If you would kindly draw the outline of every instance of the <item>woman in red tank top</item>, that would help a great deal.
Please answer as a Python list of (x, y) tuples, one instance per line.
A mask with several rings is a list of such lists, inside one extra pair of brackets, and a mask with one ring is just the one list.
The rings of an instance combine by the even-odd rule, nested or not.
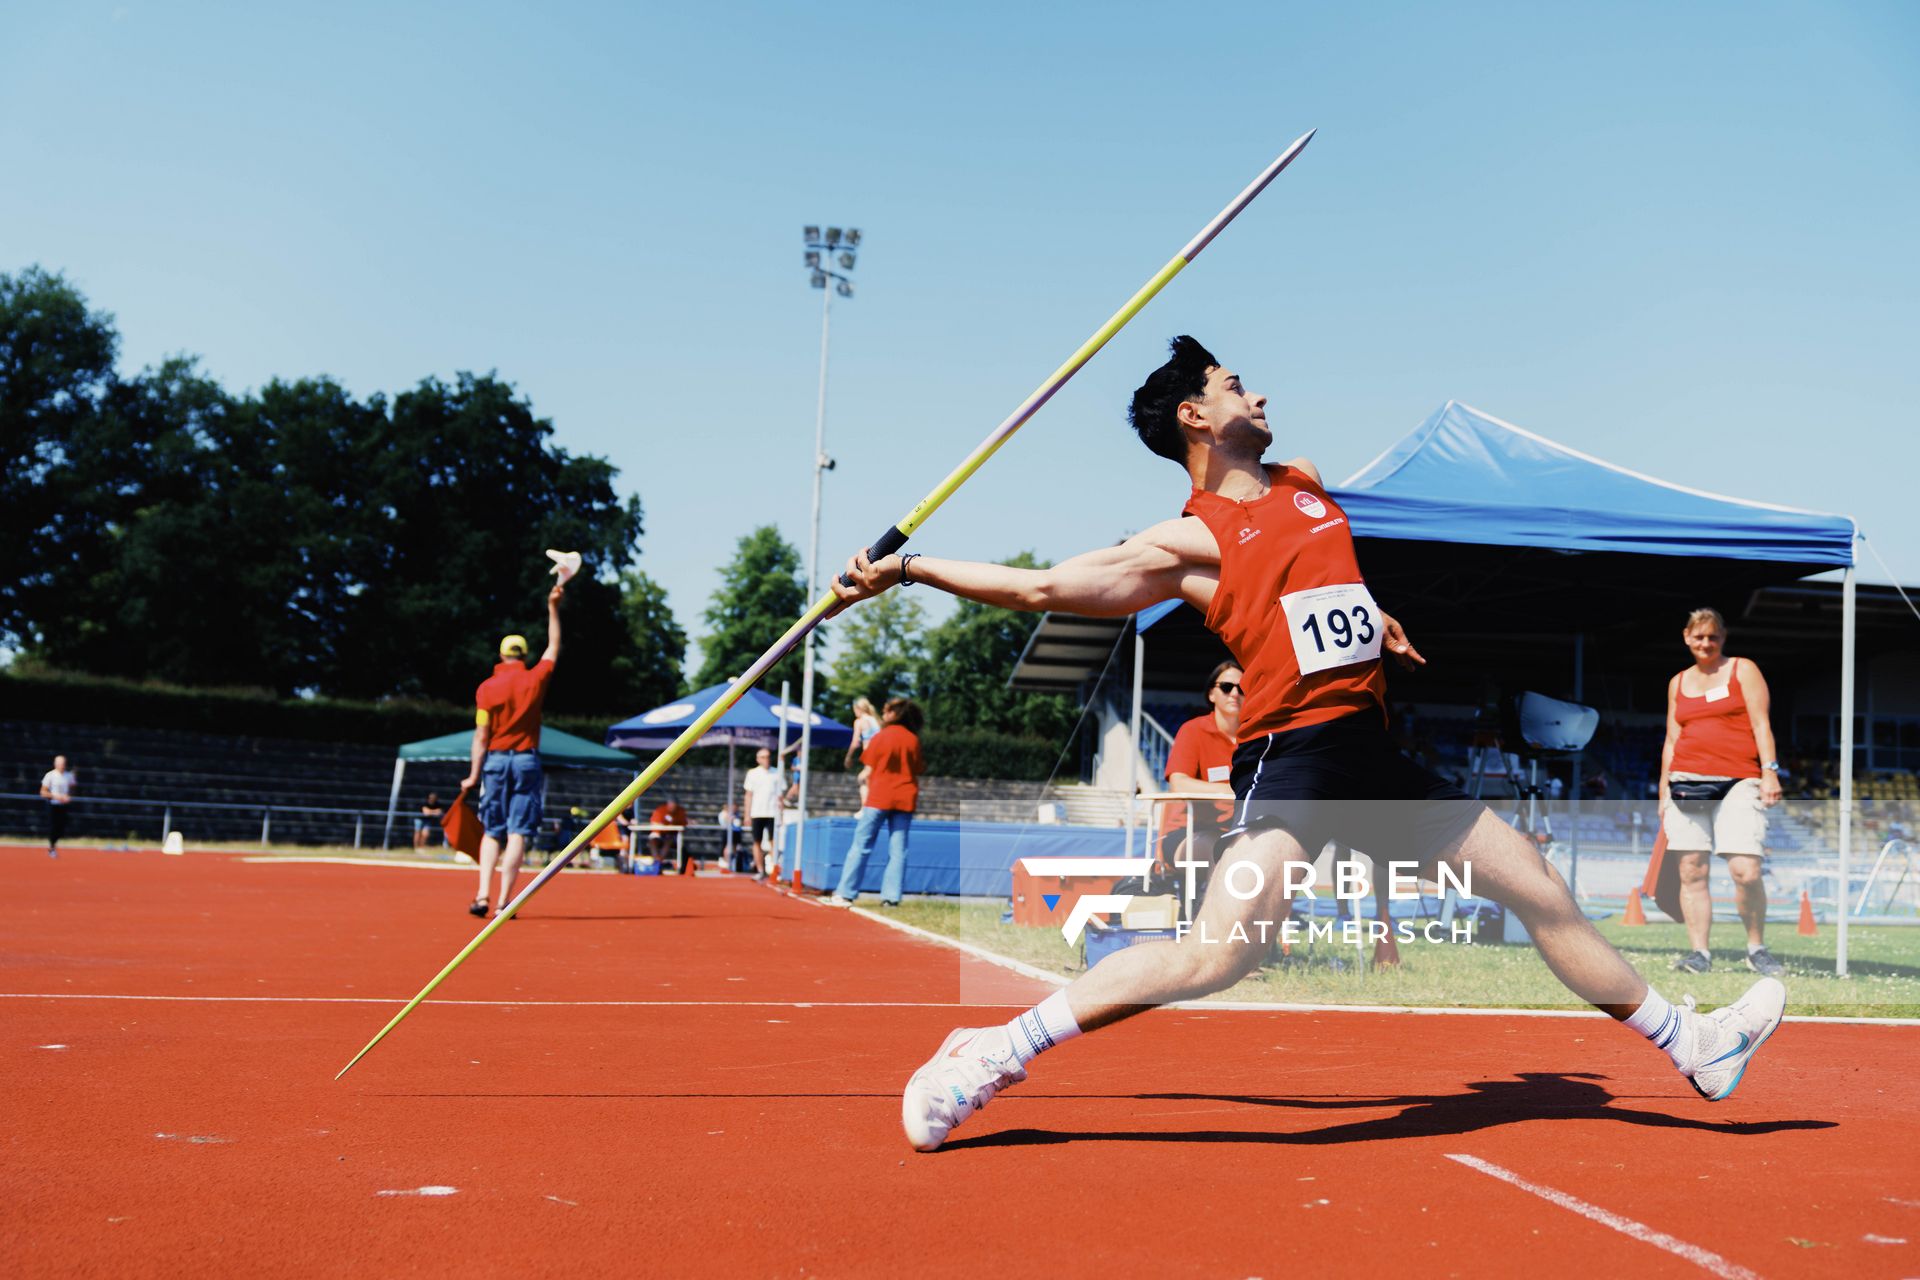
[(1667, 733), (1663, 749), (1659, 791), (1663, 830), (1669, 855), (1678, 858), (1681, 899), (1691, 950), (1677, 959), (1674, 968), (1689, 972), (1709, 972), (1712, 906), (1708, 883), (1713, 855), (1725, 858), (1747, 935), (1747, 967), (1767, 977), (1780, 977), (1785, 966), (1764, 947), (1766, 897), (1763, 876), (1766, 811), (1780, 801), (1781, 789), (1769, 717), (1770, 693), (1756, 665), (1749, 659), (1725, 657), (1725, 623), (1718, 611), (1706, 607), (1692, 612), (1682, 634), (1695, 662), (1669, 681)]

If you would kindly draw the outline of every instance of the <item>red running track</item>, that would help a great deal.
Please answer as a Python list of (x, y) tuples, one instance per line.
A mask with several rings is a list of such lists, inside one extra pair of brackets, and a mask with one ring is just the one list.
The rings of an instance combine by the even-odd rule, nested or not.
[(1788, 1023), (1732, 1101), (1706, 1105), (1638, 1038), (1597, 1019), (1161, 1011), (1063, 1047), (934, 1156), (912, 1154), (897, 1128), (898, 1088), (951, 1026), (1001, 1020), (1043, 988), (946, 948), (740, 880), (561, 875), (341, 1083), (332, 1075), (472, 934), (470, 871), (245, 862), (237, 857), (0, 849), (12, 896), (0, 934), (0, 1272), (8, 1276), (348, 1275), (1029, 1276), (1530, 1275), (1920, 1275), (1920, 1123), (1913, 1102), (1920, 1029)]

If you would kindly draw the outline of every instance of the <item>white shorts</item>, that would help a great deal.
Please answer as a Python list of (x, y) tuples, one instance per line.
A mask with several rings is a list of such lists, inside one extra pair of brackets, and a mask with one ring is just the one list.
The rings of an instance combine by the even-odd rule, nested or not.
[[(1750, 778), (1738, 780), (1725, 796), (1711, 805), (1678, 806), (1670, 801), (1662, 815), (1668, 848), (1675, 852), (1711, 852), (1722, 857), (1743, 855), (1764, 856), (1768, 816), (1761, 802), (1759, 779)], [(1700, 780), (1706, 776), (1679, 772), (1670, 775), (1671, 780)]]

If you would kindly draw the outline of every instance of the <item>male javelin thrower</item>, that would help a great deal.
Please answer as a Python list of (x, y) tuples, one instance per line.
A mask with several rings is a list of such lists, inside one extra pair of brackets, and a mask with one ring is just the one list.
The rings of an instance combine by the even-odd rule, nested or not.
[[(1419, 657), (1364, 587), (1346, 519), (1305, 457), (1280, 465), (1262, 461), (1274, 438), (1260, 397), (1191, 337), (1182, 336), (1133, 396), (1129, 417), (1143, 444), (1186, 469), (1193, 487), (1182, 513), (1122, 542), (1037, 571), (918, 555), (855, 556), (834, 592), (850, 604), (902, 583), (922, 584), (999, 607), (1121, 617), (1174, 597), (1196, 607), (1244, 669), (1246, 692), (1232, 774), (1236, 808), (1193, 930), (1181, 940), (1125, 948), (1004, 1026), (956, 1029), (906, 1084), (902, 1124), (913, 1147), (929, 1152), (1003, 1088), (1024, 1081), (1032, 1058), (1066, 1040), (1154, 1007), (1224, 989), (1255, 969), (1268, 950), (1270, 924), (1283, 918), (1286, 865), (1310, 861), (1331, 836), (1380, 856), (1415, 860), (1429, 879), (1440, 862), (1519, 916), (1551, 970), (1574, 993), (1654, 1043), (1704, 1098), (1729, 1096), (1784, 1011), (1785, 987), (1764, 977), (1739, 1000), (1708, 1015), (1675, 1006), (1648, 985), (1586, 919), (1559, 876), (1528, 841), (1485, 807), (1396, 751), (1385, 729), (1382, 645), (1410, 660)], [(1259, 891), (1242, 900), (1256, 876), (1221, 874), (1242, 861), (1258, 868)]]

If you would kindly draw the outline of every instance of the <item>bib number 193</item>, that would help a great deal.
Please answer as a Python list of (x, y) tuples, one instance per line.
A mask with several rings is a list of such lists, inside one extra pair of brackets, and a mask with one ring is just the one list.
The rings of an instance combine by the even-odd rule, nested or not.
[(1364, 584), (1353, 583), (1297, 591), (1280, 597), (1301, 675), (1377, 659), (1380, 655), (1382, 626), (1378, 608)]

